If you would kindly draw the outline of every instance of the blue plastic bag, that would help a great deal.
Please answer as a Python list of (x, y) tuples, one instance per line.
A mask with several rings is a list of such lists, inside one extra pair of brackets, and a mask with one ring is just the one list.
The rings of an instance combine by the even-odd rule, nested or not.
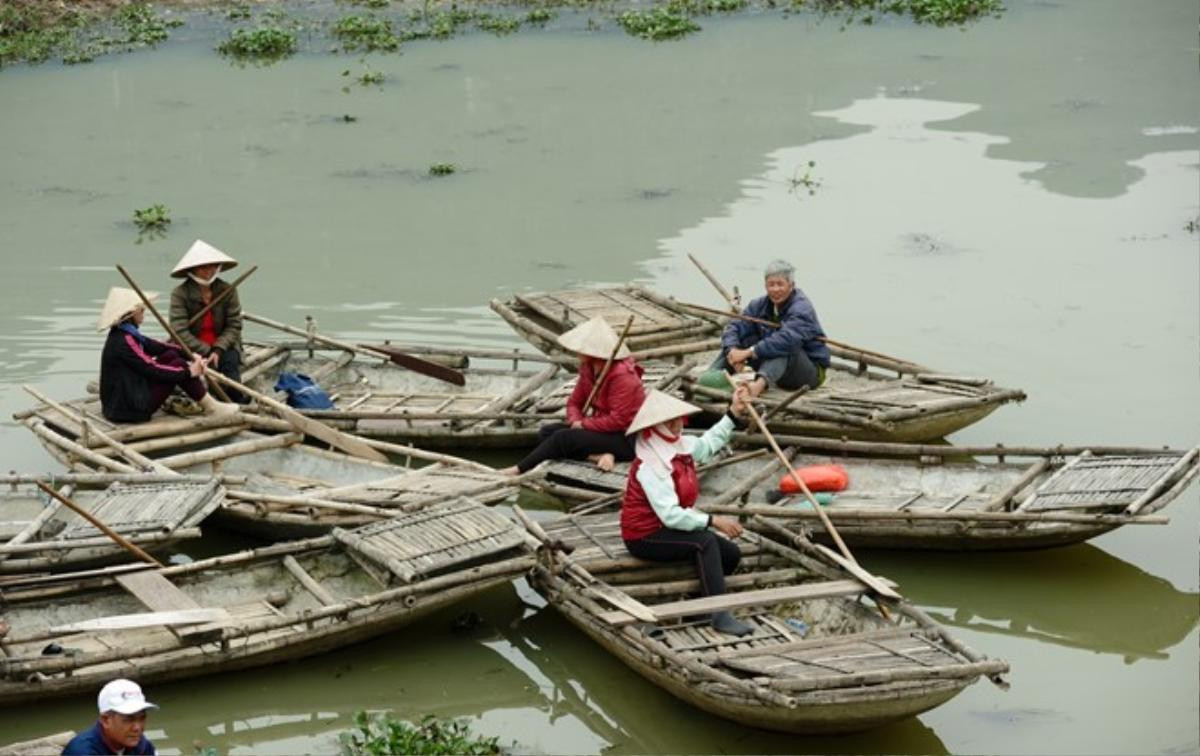
[(333, 409), (334, 405), (327, 393), (307, 375), (288, 372), (282, 372), (279, 377), (274, 387), (275, 391), (287, 391), (287, 404), (295, 408), (302, 409)]

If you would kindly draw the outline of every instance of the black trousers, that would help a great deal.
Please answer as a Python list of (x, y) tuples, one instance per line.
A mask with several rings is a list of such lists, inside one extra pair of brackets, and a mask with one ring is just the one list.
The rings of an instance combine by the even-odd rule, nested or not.
[(636, 540), (624, 541), (630, 554), (642, 559), (661, 562), (672, 562), (694, 560), (699, 578), (702, 596), (717, 595), (725, 592), (724, 576), (733, 573), (740, 561), (740, 549), (735, 543), (708, 530), (696, 531), (685, 531), (663, 528), (650, 535)]
[(551, 459), (585, 459), (590, 455), (607, 453), (611, 454), (619, 461), (631, 461), (634, 457), (634, 440), (621, 433), (603, 433), (579, 429), (573, 429), (565, 423), (553, 423), (540, 427), (539, 432), (539, 442), (535, 449), (516, 464), (522, 474), (544, 461)]
[[(236, 381), (241, 382), (240, 372), (241, 360), (238, 349), (231, 348), (221, 352), (218, 360), (217, 371), (229, 378)], [(223, 387), (232, 402), (244, 403), (248, 401), (240, 392), (231, 388)]]

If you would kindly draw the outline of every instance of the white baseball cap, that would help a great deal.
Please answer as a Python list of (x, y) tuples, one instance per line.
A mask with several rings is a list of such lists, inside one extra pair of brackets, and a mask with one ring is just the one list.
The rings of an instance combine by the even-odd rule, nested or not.
[(98, 707), (100, 713), (115, 712), (126, 715), (132, 715), (150, 709), (158, 709), (157, 705), (147, 701), (139, 685), (129, 679), (116, 679), (106, 684), (100, 691), (98, 697)]

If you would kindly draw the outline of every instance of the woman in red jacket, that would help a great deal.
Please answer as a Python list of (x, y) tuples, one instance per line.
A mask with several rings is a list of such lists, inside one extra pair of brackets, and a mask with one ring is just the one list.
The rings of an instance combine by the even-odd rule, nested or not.
[(602, 470), (610, 470), (616, 461), (631, 461), (634, 457), (633, 441), (626, 436), (626, 430), (639, 409), (645, 396), (642, 378), (643, 370), (622, 344), (593, 399), (586, 417), (583, 410), (597, 380), (620, 338), (603, 318), (596, 317), (558, 336), (558, 343), (579, 355), (578, 379), (566, 407), (566, 423), (553, 423), (540, 428), (538, 446), (516, 465), (501, 471), (510, 474), (524, 473), (547, 459), (592, 459)]

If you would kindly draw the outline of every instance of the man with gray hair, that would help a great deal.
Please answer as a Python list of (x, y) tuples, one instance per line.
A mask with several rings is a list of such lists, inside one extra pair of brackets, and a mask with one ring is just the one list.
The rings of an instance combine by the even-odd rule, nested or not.
[(786, 261), (777, 259), (769, 263), (764, 272), (766, 295), (752, 300), (742, 313), (748, 317), (775, 324), (771, 326), (742, 319), (733, 319), (726, 327), (722, 335), (722, 352), (713, 365), (714, 369), (739, 371), (747, 364), (756, 371), (755, 378), (747, 386), (755, 397), (774, 385), (787, 390), (796, 390), (803, 386), (815, 388), (822, 384), (830, 361), (830, 353), (823, 340), (825, 336), (812, 303), (794, 284), (794, 267)]

